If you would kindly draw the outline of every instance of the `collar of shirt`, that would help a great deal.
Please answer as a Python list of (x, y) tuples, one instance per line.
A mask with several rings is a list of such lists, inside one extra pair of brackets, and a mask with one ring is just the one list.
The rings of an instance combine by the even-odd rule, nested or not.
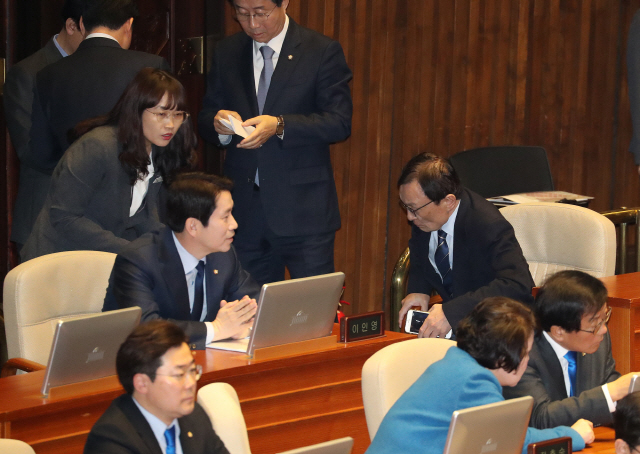
[(559, 344), (545, 331), (543, 331), (543, 334), (553, 349), (560, 363), (563, 372), (563, 376), (566, 389), (568, 397), (570, 394), (570, 382), (568, 372), (568, 360), (564, 356), (569, 350), (563, 347)]
[(115, 41), (119, 43), (117, 39), (110, 35), (105, 33), (91, 33), (85, 37), (85, 41), (87, 39), (99, 37), (103, 38), (107, 38)]
[[(455, 222), (461, 202), (459, 199), (456, 207), (445, 224), (441, 228), (447, 235), (446, 239), (449, 252), (449, 264), (452, 270), (453, 268), (454, 235)], [(435, 252), (438, 242), (438, 231), (436, 230), (431, 232), (431, 236), (429, 246), (429, 257), (432, 264), (437, 273), (440, 274), (435, 263)]]
[(287, 14), (285, 17), (285, 23), (282, 31), (276, 36), (266, 43), (259, 43), (253, 40), (253, 58), (254, 76), (256, 92), (257, 93), (261, 71), (264, 66), (264, 62), (260, 48), (266, 45), (268, 45), (274, 52), (272, 59), (274, 68), (276, 67), (278, 60), (289, 25), (289, 19)]
[(69, 55), (59, 44), (57, 40), (59, 34), (56, 34), (53, 38), (54, 43), (56, 47), (61, 54), (63, 58), (68, 56)]
[(136, 399), (132, 397), (133, 401), (141, 412), (144, 417), (149, 424), (161, 448), (163, 453), (166, 453), (166, 441), (164, 435), (165, 430), (175, 425), (176, 449), (176, 454), (182, 454), (182, 450), (180, 440), (180, 426), (175, 418), (169, 426), (168, 426), (157, 417), (144, 408)]
[[(173, 239), (174, 241), (184, 269), (185, 275), (193, 271), (200, 261), (196, 258), (185, 249), (176, 237), (174, 232), (172, 232)], [(206, 256), (202, 259), (206, 264)]]

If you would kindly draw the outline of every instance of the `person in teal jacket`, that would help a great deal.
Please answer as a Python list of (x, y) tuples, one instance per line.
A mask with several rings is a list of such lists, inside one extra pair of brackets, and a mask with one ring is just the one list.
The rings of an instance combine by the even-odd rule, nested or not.
[[(518, 383), (527, 366), (529, 353), (533, 342), (535, 320), (531, 310), (522, 304), (505, 297), (492, 297), (484, 300), (465, 318), (459, 323), (457, 331), (457, 347), (450, 348), (443, 359), (431, 365), (406, 392), (402, 395), (385, 416), (366, 454), (426, 453), (441, 454), (444, 448), (453, 411), (503, 401), (502, 386), (513, 386)], [(528, 427), (522, 453), (527, 453), (527, 444), (565, 436), (571, 436), (574, 451), (580, 450), (594, 440), (593, 426), (589, 421), (580, 420), (571, 427), (563, 426), (541, 430)]]

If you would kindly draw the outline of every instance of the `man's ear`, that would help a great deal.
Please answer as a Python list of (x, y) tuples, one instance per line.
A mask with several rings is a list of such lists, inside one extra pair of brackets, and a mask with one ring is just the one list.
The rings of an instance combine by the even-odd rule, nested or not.
[(446, 206), (449, 211), (453, 211), (455, 208), (456, 198), (454, 194), (448, 194), (442, 199), (440, 203), (445, 202)]
[(144, 394), (148, 393), (151, 382), (152, 383), (148, 375), (140, 373), (134, 375), (133, 380), (133, 385), (136, 392), (140, 394)]
[(79, 23), (79, 28), (81, 33), (85, 38), (87, 35), (87, 33), (83, 22), (83, 18), (81, 15)]
[(133, 20), (135, 19), (132, 17), (128, 19), (123, 26), (124, 28), (124, 32), (125, 30), (127, 34), (131, 34)]
[(559, 342), (563, 341), (566, 334), (566, 333), (565, 329), (559, 326), (555, 325), (552, 325), (550, 329), (549, 333), (553, 339), (557, 342)]
[(76, 33), (80, 33), (80, 28), (72, 18), (67, 18), (65, 22), (65, 29), (67, 34), (71, 36), (72, 35)]
[(616, 454), (630, 454), (630, 449), (627, 443), (621, 439), (616, 439), (614, 445)]
[(189, 217), (185, 222), (185, 224), (184, 231), (188, 233), (190, 236), (195, 237), (198, 232), (198, 231), (202, 226), (201, 222), (195, 218), (191, 217)]

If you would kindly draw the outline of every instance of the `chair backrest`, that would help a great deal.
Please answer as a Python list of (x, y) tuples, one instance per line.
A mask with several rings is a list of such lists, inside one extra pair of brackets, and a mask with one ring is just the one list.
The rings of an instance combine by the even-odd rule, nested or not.
[(247, 430), (237, 394), (234, 388), (230, 385), (226, 383), (211, 383), (199, 389), (197, 396), (197, 401), (204, 409), (208, 415), (212, 423), (213, 428), (225, 445), (230, 454), (251, 454)]
[(459, 177), (462, 185), (486, 198), (517, 193), (540, 191), (549, 191), (554, 189), (550, 168), (545, 149), (541, 147), (527, 146), (500, 146), (472, 149), (455, 154), (449, 158)]
[(0, 439), (0, 453), (15, 454), (35, 454), (35, 450), (28, 444), (24, 442), (19, 440), (7, 439)]
[(97, 251), (68, 251), (42, 256), (23, 263), (9, 272), (5, 278), (3, 296), (8, 352), (9, 358), (20, 357), (46, 365), (51, 347), (56, 321), (101, 311), (106, 293), (109, 277), (117, 254)]
[(536, 202), (516, 205), (502, 208), (501, 212), (514, 228), (516, 237), (523, 251), (536, 286), (540, 286), (548, 275), (567, 269), (580, 270), (597, 277), (611, 276), (615, 274), (616, 250), (616, 236), (614, 224), (604, 216), (592, 210), (577, 206), (565, 204)]
[(413, 339), (390, 345), (378, 351), (365, 362), (362, 372), (362, 390), (365, 414), (370, 438), (373, 439), (385, 414), (402, 394), (418, 379), (431, 364), (443, 358), (449, 348), (456, 345), (454, 341), (436, 338), (427, 339)]

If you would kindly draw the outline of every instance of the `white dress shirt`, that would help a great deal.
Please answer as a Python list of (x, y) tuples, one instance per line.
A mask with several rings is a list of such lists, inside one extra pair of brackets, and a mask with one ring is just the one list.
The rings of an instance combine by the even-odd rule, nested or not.
[(164, 435), (165, 431), (175, 425), (175, 454), (183, 454), (180, 439), (180, 427), (176, 419), (173, 420), (171, 424), (167, 426), (166, 424), (139, 404), (136, 399), (132, 397), (133, 401), (149, 424), (161, 448), (163, 454), (166, 454), (166, 441)]
[(147, 168), (148, 173), (142, 180), (140, 179), (137, 180), (132, 188), (132, 199), (130, 209), (130, 217), (136, 214), (142, 203), (147, 193), (150, 179), (153, 177), (155, 169), (152, 160), (151, 161)]

